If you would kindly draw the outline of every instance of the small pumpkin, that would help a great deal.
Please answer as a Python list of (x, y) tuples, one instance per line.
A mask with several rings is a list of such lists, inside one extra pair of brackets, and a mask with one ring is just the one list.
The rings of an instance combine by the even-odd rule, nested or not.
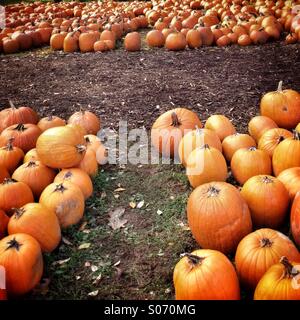
[(186, 37), (187, 44), (190, 49), (193, 49), (201, 47), (202, 43), (202, 40), (200, 31), (196, 29), (192, 29), (187, 32)]
[(220, 151), (206, 144), (201, 147), (194, 149), (190, 154), (187, 159), (186, 169), (186, 173), (189, 181), (192, 187), (195, 188), (200, 185), (206, 183), (214, 181), (226, 181), (228, 173), (225, 159)]
[(34, 197), (38, 199), (42, 192), (49, 184), (53, 182), (56, 174), (54, 170), (46, 166), (39, 161), (35, 161), (31, 160), (31, 161), (25, 163), (16, 169), (12, 175), (12, 179), (22, 182), (28, 185), (32, 191)]
[(223, 254), (215, 250), (201, 249), (183, 255), (185, 256), (176, 264), (173, 275), (173, 279), (175, 290), (175, 294), (176, 300), (240, 300), (240, 290), (237, 275), (233, 266), (228, 258)]
[(66, 168), (73, 167), (77, 166), (84, 157), (86, 149), (85, 141), (83, 132), (79, 132), (74, 126), (64, 126), (62, 127), (57, 127), (51, 128), (42, 133), (38, 139), (36, 145), (36, 150), (39, 158), (43, 164), (52, 168)]
[(64, 44), (64, 40), (67, 34), (66, 32), (59, 32), (61, 33), (52, 34), (51, 38), (50, 39), (50, 46), (52, 50), (63, 50)]
[(235, 128), (229, 119), (223, 115), (211, 115), (207, 120), (205, 124), (205, 128), (210, 129), (216, 132), (219, 137), (221, 141), (223, 141), (225, 137), (236, 133), (236, 129)]
[(293, 134), (289, 131), (285, 129), (279, 128), (275, 128), (268, 130), (263, 134), (259, 140), (258, 144), (258, 148), (267, 152), (272, 159), (272, 157), (275, 149), (278, 145), (279, 143), (288, 138), (293, 137)]
[(299, 260), (294, 262), (290, 261), (286, 256), (280, 258), (280, 261), (268, 269), (259, 282), (255, 290), (254, 296), (254, 300), (300, 300), (300, 290), (299, 281), (300, 271)]
[(139, 51), (141, 48), (141, 38), (139, 33), (137, 32), (129, 32), (125, 37), (124, 42), (124, 46), (127, 51)]
[(19, 182), (9, 178), (3, 181), (0, 185), (0, 209), (4, 210), (10, 216), (13, 208), (17, 208), (21, 207), (26, 204), (35, 201), (31, 190), (28, 185), (22, 182)]
[(43, 132), (50, 128), (62, 126), (66, 125), (65, 120), (64, 120), (57, 116), (50, 116), (43, 118), (39, 121), (37, 125), (41, 130)]
[(256, 143), (254, 139), (250, 136), (246, 134), (235, 133), (235, 134), (227, 136), (223, 141), (222, 143), (222, 147), (224, 155), (227, 161), (231, 161), (232, 157), (237, 150), (244, 148), (256, 147)]
[(185, 49), (187, 44), (186, 37), (180, 32), (174, 32), (172, 33), (171, 33), (166, 37), (165, 46), (168, 50), (175, 51), (183, 50)]
[(29, 203), (24, 206), (20, 208), (14, 210), (14, 213), (11, 217), (8, 224), (8, 233), (10, 234), (23, 233), (28, 234), (35, 238), (39, 243), (43, 252), (51, 252), (57, 247), (60, 242), (61, 238), (61, 232), (59, 222), (56, 214), (42, 205), (38, 203)]
[(290, 129), (294, 128), (300, 121), (300, 95), (297, 91), (289, 89), (285, 90), (282, 89), (282, 81), (280, 81), (278, 87), (277, 91), (266, 93), (261, 100), (260, 105), (261, 115), (270, 117), (280, 128)]
[(0, 148), (0, 165), (3, 166), (11, 173), (16, 169), (21, 162), (24, 157), (24, 152), (19, 148), (12, 145), (13, 139), (9, 140), (6, 146)]
[(162, 114), (154, 123), (151, 130), (151, 141), (154, 147), (158, 150), (160, 154), (167, 157), (169, 156), (174, 157), (178, 157), (178, 148), (181, 138), (187, 133), (197, 127), (201, 128), (202, 126), (201, 122), (196, 113), (184, 108), (177, 108), (168, 111)]
[(53, 183), (46, 187), (42, 193), (39, 202), (51, 211), (55, 212), (59, 220), (61, 228), (65, 228), (79, 222), (83, 216), (84, 212), (84, 196), (80, 188), (76, 185), (70, 182), (64, 181), (60, 183)]
[(263, 150), (260, 150), (254, 147), (248, 148), (243, 148), (236, 151), (233, 156), (231, 162), (231, 167), (232, 173), (237, 182), (238, 182), (242, 185), (250, 178), (254, 176), (263, 174), (266, 175), (272, 175), (272, 167), (271, 160), (267, 152)]
[(300, 245), (300, 191), (298, 191), (294, 199), (291, 210), (290, 221), (291, 230), (293, 237), (294, 240), (299, 247)]
[(163, 47), (165, 43), (165, 38), (163, 34), (160, 30), (152, 30), (147, 33), (146, 38), (147, 45), (150, 47)]
[(251, 216), (247, 204), (235, 187), (225, 182), (210, 182), (202, 185), (196, 188), (191, 194), (188, 200), (187, 209), (188, 223), (194, 237), (199, 245), (203, 248), (218, 250), (226, 254), (234, 251), (242, 238), (252, 231), (252, 227)]
[(15, 296), (22, 295), (30, 291), (40, 282), (43, 272), (43, 259), (40, 246), (36, 239), (27, 234), (19, 233), (17, 234), (10, 235), (0, 240), (0, 265), (4, 267), (6, 271), (6, 287), (8, 294)]
[(278, 128), (277, 124), (270, 118), (265, 116), (256, 116), (251, 119), (248, 125), (248, 131), (250, 135), (254, 138), (256, 142), (258, 142), (262, 135), (267, 131), (274, 128)]
[(288, 192), (284, 185), (281, 181), (274, 177), (266, 175), (257, 175), (246, 181), (241, 190), (241, 194), (245, 200), (249, 207), (253, 224), (257, 227), (267, 227), (276, 229), (281, 226), (286, 216), (288, 209), (290, 200)]
[(100, 129), (100, 119), (93, 113), (89, 111), (81, 111), (74, 113), (68, 120), (68, 124), (75, 124), (81, 126), (85, 129), (86, 134), (91, 134), (96, 135)]
[(280, 232), (271, 229), (265, 228), (251, 233), (241, 240), (237, 248), (235, 258), (235, 263), (238, 275), (241, 282), (245, 287), (253, 290), (264, 274), (271, 266), (277, 263), (282, 256), (286, 256), (293, 261), (298, 261), (300, 257), (297, 249), (290, 239)]
[(290, 198), (293, 200), (296, 194), (300, 189), (300, 167), (296, 167), (294, 168), (290, 168), (285, 170), (280, 173), (277, 177), (285, 186), (289, 193)]

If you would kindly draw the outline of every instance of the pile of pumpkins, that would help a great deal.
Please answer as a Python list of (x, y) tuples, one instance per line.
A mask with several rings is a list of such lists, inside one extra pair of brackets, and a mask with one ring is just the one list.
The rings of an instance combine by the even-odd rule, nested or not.
[(37, 113), (30, 107), (18, 107), (12, 106), (0, 112), (0, 266), (5, 268), (6, 276), (6, 290), (0, 290), (0, 299), (6, 299), (6, 294), (13, 297), (25, 294), (35, 287), (41, 279), (43, 272), (43, 253), (51, 253), (61, 242), (61, 230), (77, 223), (83, 218), (86, 199), (92, 195), (93, 191), (92, 177), (96, 175), (98, 170), (98, 164), (106, 163), (106, 151), (100, 140), (96, 135), (100, 129), (100, 119), (93, 113), (89, 111), (82, 111), (76, 112), (66, 121), (56, 116), (51, 116), (40, 119)]
[(141, 37), (138, 30), (150, 27), (154, 29), (147, 33), (146, 42), (149, 47), (165, 47), (169, 50), (182, 50), (186, 48), (198, 48), (204, 45), (209, 46), (213, 45), (224, 46), (235, 44), (246, 46), (253, 44), (261, 44), (279, 39), (284, 32), (287, 44), (296, 43), (300, 37), (300, 15), (293, 9), (297, 4), (296, 0), (279, 0), (275, 2), (271, 0), (216, 0), (212, 1), (198, 0), (186, 0), (182, 1), (172, 0), (152, 0), (152, 2), (143, 2), (139, 1), (127, 2), (104, 1), (83, 3), (73, 1), (56, 4), (37, 2), (26, 4), (25, 3), (7, 6), (6, 28), (1, 31), (0, 36), (0, 52), (12, 53), (46, 45), (50, 45), (53, 50), (63, 50), (68, 53), (78, 51), (85, 52), (98, 51), (102, 52), (115, 49), (117, 40), (124, 38), (124, 48), (129, 51), (137, 51), (141, 49)]
[[(248, 125), (249, 134), (237, 132), (230, 120), (223, 115), (213, 115), (208, 118), (203, 129), (197, 114), (184, 108), (177, 108), (164, 113), (154, 122), (151, 132), (153, 146), (164, 156), (178, 157), (185, 168), (189, 182), (194, 189), (190, 195), (187, 204), (187, 216), (190, 229), (200, 249), (184, 255), (174, 269), (174, 282), (176, 299), (240, 299), (240, 285), (258, 300), (265, 299), (300, 299), (300, 254), (296, 246), (300, 246), (300, 93), (291, 89), (283, 90), (281, 81), (276, 91), (267, 93), (262, 98), (260, 104), (260, 115), (251, 119)], [(285, 235), (279, 231), (286, 227), (290, 221), (291, 234), (296, 245)], [(229, 176), (228, 166), (236, 183), (232, 184), (226, 182)], [(235, 268), (226, 255), (234, 256)]]

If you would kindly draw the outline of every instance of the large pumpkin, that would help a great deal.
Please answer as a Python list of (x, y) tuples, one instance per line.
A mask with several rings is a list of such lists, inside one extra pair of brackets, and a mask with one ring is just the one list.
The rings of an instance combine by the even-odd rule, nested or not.
[(25, 163), (16, 169), (12, 176), (14, 180), (23, 182), (29, 186), (32, 191), (34, 196), (38, 199), (43, 190), (51, 183), (52, 183), (55, 177), (56, 173), (53, 169), (49, 168), (43, 164), (39, 161), (30, 161)]
[(260, 150), (253, 147), (245, 148), (237, 150), (234, 154), (231, 161), (231, 167), (232, 173), (235, 179), (242, 185), (250, 178), (254, 176), (262, 174), (271, 175), (272, 171), (271, 159), (270, 158), (266, 151)]
[(300, 94), (296, 91), (290, 89), (282, 90), (282, 81), (280, 81), (278, 87), (277, 91), (267, 93), (262, 97), (260, 105), (261, 113), (263, 116), (267, 116), (274, 120), (278, 126), (284, 128), (288, 129), (295, 128), (300, 121)]
[(226, 253), (234, 252), (240, 240), (252, 230), (252, 225), (250, 213), (247, 204), (235, 187), (225, 182), (212, 182), (197, 187), (191, 194), (188, 200), (187, 208), (188, 222), (194, 237), (198, 243), (203, 248), (214, 249)]
[(234, 153), (238, 150), (242, 148), (245, 148), (256, 147), (256, 143), (254, 139), (249, 135), (248, 134), (244, 134), (236, 133), (237, 134), (230, 135), (225, 138), (222, 143), (222, 147), (224, 155), (226, 159), (226, 160), (230, 162)]
[(266, 228), (264, 229), (260, 229), (246, 236), (239, 244), (236, 251), (235, 262), (237, 270), (241, 282), (246, 288), (254, 289), (261, 278), (264, 274), (272, 265), (277, 263), (281, 257), (285, 255), (293, 261), (298, 261), (300, 257), (299, 253), (297, 249), (290, 239), (283, 234), (277, 231)]
[(68, 123), (71, 124), (76, 124), (82, 126), (85, 130), (87, 134), (91, 134), (96, 135), (100, 129), (100, 119), (93, 113), (89, 111), (80, 111), (75, 113), (68, 119)]
[(266, 131), (260, 138), (258, 144), (258, 148), (262, 150), (265, 150), (272, 158), (275, 149), (278, 145), (280, 143), (284, 140), (293, 136), (291, 132), (285, 129), (279, 128), (274, 128)]
[(255, 290), (254, 296), (254, 300), (300, 300), (300, 284), (299, 280), (300, 274), (300, 269), (299, 260), (297, 261), (290, 260), (286, 257), (281, 257), (280, 261), (268, 269), (259, 282)]
[(0, 210), (0, 240), (4, 237), (6, 233), (7, 227), (9, 221), (9, 217), (7, 216), (3, 210)]
[(193, 251), (191, 254), (187, 253), (176, 265), (174, 270), (173, 279), (175, 290), (175, 294), (176, 300), (236, 300), (240, 299), (240, 290), (237, 275), (233, 266), (227, 257), (220, 252), (214, 250), (204, 249)]
[(294, 137), (288, 138), (283, 141), (275, 148), (272, 159), (273, 169), (275, 175), (278, 176), (283, 170), (295, 167), (300, 167), (300, 133), (294, 130)]
[(289, 206), (290, 198), (287, 190), (281, 181), (271, 176), (265, 175), (257, 175), (246, 181), (241, 190), (241, 194), (246, 201), (250, 210), (252, 221), (256, 227), (267, 227), (276, 229), (283, 223)]
[(206, 144), (201, 147), (194, 149), (190, 154), (187, 160), (186, 171), (187, 176), (191, 185), (195, 188), (200, 185), (206, 183), (213, 181), (226, 181), (228, 175), (226, 162), (224, 157), (220, 151)]
[(61, 127), (56, 127), (49, 129), (42, 133), (37, 141), (36, 148), (38, 156), (43, 163), (48, 166), (54, 168), (67, 168), (77, 166), (83, 158), (85, 153), (86, 149), (84, 134), (78, 130), (73, 126), (65, 126)]
[(299, 247), (300, 245), (300, 188), (299, 191), (296, 195), (293, 202), (291, 210), (290, 221), (291, 230), (293, 237), (294, 240)]
[(60, 171), (57, 175), (54, 180), (55, 183), (59, 183), (65, 181), (70, 182), (78, 186), (81, 190), (85, 198), (86, 199), (90, 197), (92, 195), (93, 191), (93, 186), (92, 181), (88, 174), (82, 170), (78, 168), (72, 168), (70, 169), (65, 169)]
[(11, 214), (12, 209), (21, 207), (26, 204), (34, 201), (33, 195), (31, 190), (27, 184), (11, 179), (5, 179), (0, 185), (0, 209), (4, 210), (7, 214)]
[(64, 181), (60, 183), (53, 183), (48, 186), (42, 193), (39, 202), (52, 211), (55, 212), (59, 220), (61, 227), (64, 228), (79, 222), (83, 216), (84, 212), (84, 196), (80, 188), (76, 185), (70, 182)]
[(218, 149), (221, 153), (222, 151), (222, 145), (220, 140), (217, 134), (213, 131), (209, 129), (197, 128), (196, 129), (187, 133), (181, 140), (179, 144), (178, 153), (179, 153), (179, 157), (183, 165), (186, 166), (186, 163), (189, 156), (192, 151), (198, 147), (201, 147), (206, 144), (212, 147)]
[(254, 138), (256, 142), (258, 142), (262, 135), (267, 131), (274, 128), (278, 128), (277, 124), (270, 118), (265, 116), (257, 116), (253, 118), (252, 118), (249, 123), (248, 126), (248, 131), (250, 135)]
[(0, 165), (3, 166), (11, 173), (16, 169), (21, 162), (24, 157), (24, 152), (19, 148), (12, 145), (13, 140), (9, 140), (6, 146), (0, 148)]
[(205, 124), (205, 128), (210, 129), (216, 132), (219, 137), (221, 141), (223, 141), (225, 137), (236, 133), (236, 129), (235, 128), (229, 119), (223, 115), (211, 115), (207, 120)]
[(0, 265), (4, 267), (6, 271), (6, 287), (8, 294), (15, 296), (25, 294), (31, 290), (40, 282), (43, 272), (43, 259), (41, 249), (39, 243), (32, 236), (25, 234), (20, 233), (16, 234), (10, 235), (0, 240)]
[(293, 199), (298, 191), (300, 190), (300, 167), (296, 167), (294, 168), (286, 169), (279, 174), (277, 178), (284, 184), (289, 193), (290, 198)]
[(61, 237), (61, 232), (59, 222), (57, 217), (55, 213), (42, 205), (38, 203), (29, 203), (22, 207), (14, 210), (14, 213), (10, 219), (8, 225), (8, 233), (10, 234), (23, 233), (28, 234), (35, 238), (39, 243), (43, 252), (52, 252), (58, 245), (60, 241)]
[(168, 111), (162, 114), (154, 123), (151, 130), (151, 141), (154, 147), (164, 156), (177, 157), (178, 153), (178, 148), (180, 141), (185, 134), (197, 127), (201, 128), (202, 126), (201, 122), (196, 113), (184, 108), (177, 108)]

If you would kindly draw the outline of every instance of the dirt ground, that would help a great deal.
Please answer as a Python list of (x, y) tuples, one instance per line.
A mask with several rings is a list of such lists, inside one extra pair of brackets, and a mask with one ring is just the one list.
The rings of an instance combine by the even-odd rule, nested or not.
[[(122, 50), (101, 54), (71, 54), (53, 53), (46, 49), (34, 52), (9, 56), (0, 56), (0, 109), (7, 107), (9, 98), (17, 105), (33, 106), (42, 115), (54, 114), (66, 118), (80, 108), (93, 110), (101, 117), (102, 126), (118, 129), (118, 120), (127, 120), (130, 128), (145, 126), (148, 130), (156, 118), (163, 112), (173, 107), (183, 106), (196, 111), (203, 121), (211, 114), (220, 113), (227, 115), (241, 132), (246, 132), (249, 119), (259, 112), (259, 101), (263, 93), (275, 89), (279, 81), (283, 80), (284, 86), (300, 90), (300, 65), (299, 44), (286, 46), (282, 43), (273, 43), (262, 46), (215, 48), (203, 48), (175, 53), (162, 50), (146, 50), (136, 53), (128, 53)], [(93, 196), (87, 203), (85, 218), (82, 224), (65, 231), (62, 244), (55, 252), (45, 257), (45, 283), (35, 290), (28, 299), (174, 299), (172, 280), (173, 269), (181, 253), (198, 248), (187, 227), (185, 209), (187, 199), (191, 191), (183, 169), (178, 165), (111, 166), (102, 167), (94, 181), (95, 191)], [(127, 221), (122, 229), (114, 231), (108, 225), (108, 213), (117, 209), (125, 209), (124, 217)], [(131, 208), (129, 203), (144, 203), (141, 208)], [(243, 298), (251, 298), (251, 293), (243, 292)], [(115, 191), (120, 187), (126, 190)]]

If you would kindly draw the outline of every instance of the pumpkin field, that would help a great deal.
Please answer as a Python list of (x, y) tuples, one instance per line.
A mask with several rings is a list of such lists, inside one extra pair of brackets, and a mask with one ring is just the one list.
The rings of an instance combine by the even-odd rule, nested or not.
[[(130, 299), (147, 300), (300, 300), (300, 107), (300, 13), (298, 0), (199, 0), (103, 1), (24, 2), (6, 1), (4, 14), (0, 18), (0, 300)], [(146, 152), (146, 161), (130, 161), (129, 150), (133, 145)], [(115, 147), (109, 146), (103, 137), (105, 131), (118, 141)], [(128, 139), (137, 128), (144, 135)], [(125, 136), (128, 147), (124, 152), (120, 146)], [(150, 162), (153, 152), (159, 156), (158, 162)]]

